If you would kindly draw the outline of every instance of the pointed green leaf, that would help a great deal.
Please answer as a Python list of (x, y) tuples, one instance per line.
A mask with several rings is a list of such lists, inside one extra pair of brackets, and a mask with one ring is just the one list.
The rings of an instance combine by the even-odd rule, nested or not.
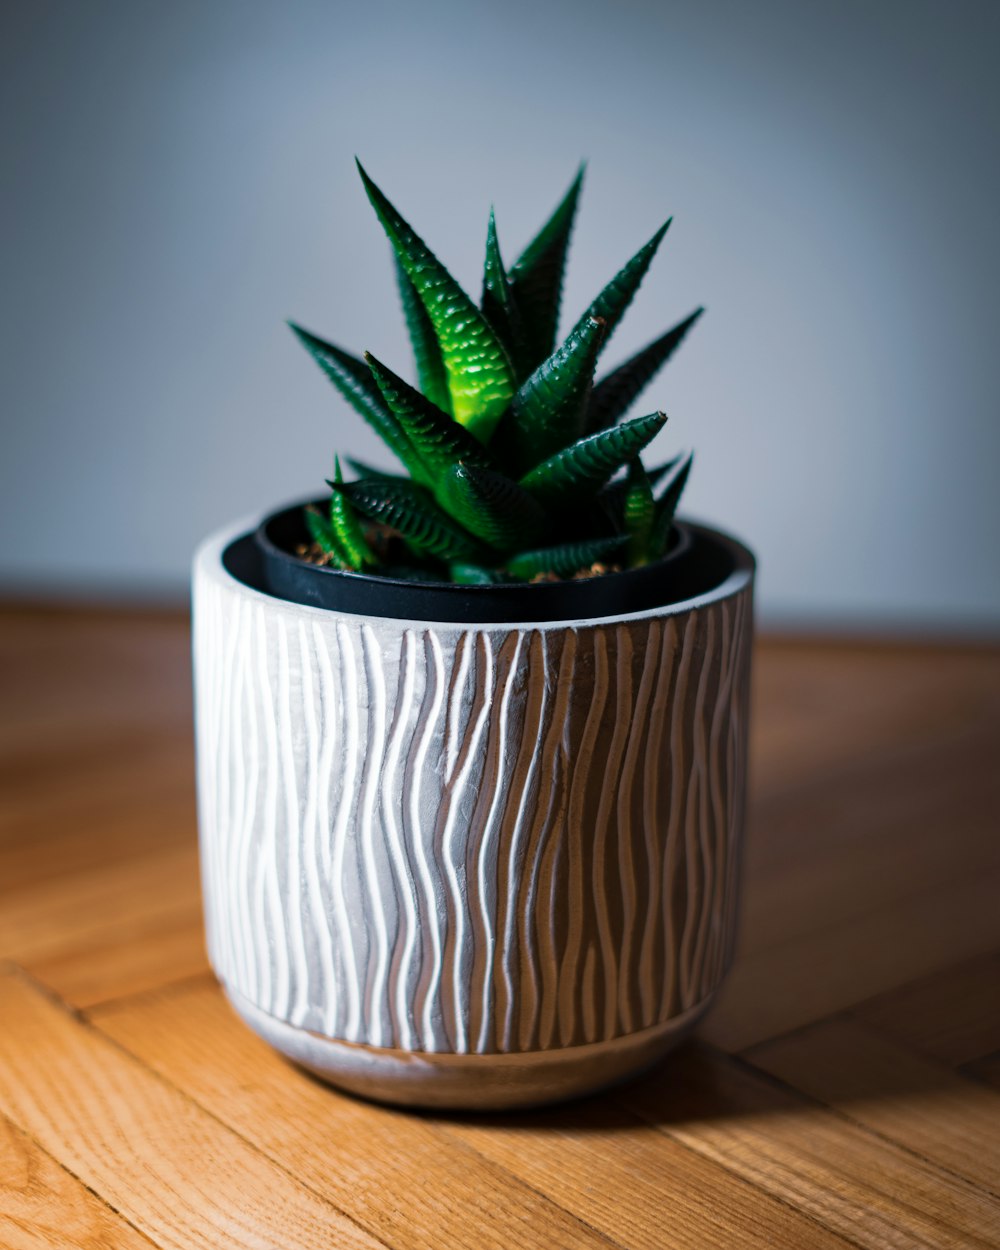
[(585, 169), (582, 163), (573, 183), (549, 219), (524, 251), (510, 272), (510, 281), (522, 320), (526, 348), (524, 364), (526, 371), (536, 367), (551, 355), (555, 345), (566, 257)]
[(693, 459), (693, 453), (689, 453), (680, 464), (668, 482), (664, 490), (654, 504), (654, 518), (650, 542), (652, 558), (663, 555), (666, 550), (670, 529), (673, 522), (680, 498), (688, 479)]
[(557, 351), (536, 370), (519, 389), (497, 433), (498, 450), (503, 458), (522, 474), (579, 437), (582, 420), (592, 383), (594, 369), (604, 329), (602, 321), (593, 318), (586, 321), (571, 334)]
[(549, 506), (561, 499), (578, 497), (594, 492), (609, 479), (615, 471), (639, 453), (663, 427), (667, 419), (664, 413), (653, 413), (583, 438), (538, 465), (521, 479), (521, 486)]
[(451, 400), (443, 358), (433, 325), (408, 274), (394, 251), (393, 256), (401, 302), (414, 356), (421, 391), (430, 401), (450, 415), (451, 411)]
[(335, 457), (334, 481), (328, 483), (332, 491), (330, 505), (330, 525), (337, 539), (339, 547), (351, 568), (357, 571), (378, 562), (368, 543), (356, 511), (348, 498), (337, 488), (344, 484), (339, 459)]
[(365, 358), (380, 393), (399, 424), (420, 462), (423, 481), (434, 489), (442, 474), (460, 461), (489, 467), (490, 461), (486, 449), (473, 435), (373, 356), (367, 352)]
[(478, 585), (497, 584), (503, 580), (501, 576), (496, 570), (474, 564), (459, 562), (454, 562), (448, 567), (452, 583)]
[(583, 325), (588, 318), (597, 317), (606, 321), (606, 329), (601, 346), (605, 346), (639, 287), (650, 265), (658, 247), (671, 223), (670, 218), (605, 287), (578, 321), (576, 329)]
[(386, 404), (372, 378), (369, 368), (364, 362), (290, 321), (289, 326), (306, 349), (348, 402), (369, 424), (404, 464), (412, 471), (413, 453), (405, 434)]
[(595, 383), (588, 408), (587, 428), (592, 432), (608, 428), (620, 419), (659, 370), (670, 358), (691, 328), (702, 314), (705, 309), (700, 308)]
[(467, 427), (484, 443), (488, 440), (513, 393), (514, 383), (512, 368), (503, 348), (484, 316), (427, 246), (400, 215), (368, 176), (358, 162), (358, 167), (368, 196), (433, 325), (445, 367), (455, 420)]
[(416, 552), (447, 560), (462, 560), (477, 561), (484, 555), (482, 546), (438, 506), (427, 491), (413, 483), (370, 480), (339, 484), (334, 489), (344, 494), (361, 513), (398, 531)]
[(523, 552), (507, 561), (506, 568), (513, 576), (526, 580), (547, 574), (553, 574), (558, 577), (570, 577), (575, 573), (611, 555), (621, 547), (625, 536), (613, 536), (565, 544)]
[(625, 530), (628, 535), (627, 560), (630, 568), (646, 563), (649, 557), (650, 538), (654, 521), (654, 499), (652, 485), (639, 459), (635, 458), (630, 463), (625, 492), (623, 515)]
[(518, 484), (500, 473), (468, 464), (457, 464), (444, 477), (438, 498), (443, 507), (471, 533), (498, 550), (505, 550), (538, 540), (545, 532), (547, 519), (541, 505)]
[(488, 225), (483, 290), (481, 303), (483, 312), (493, 329), (504, 346), (519, 377), (523, 368), (524, 358), (523, 330), (520, 315), (502, 258), (497, 237), (494, 212), (491, 208)]
[(311, 538), (331, 560), (335, 567), (343, 569), (349, 569), (350, 565), (340, 548), (335, 534), (329, 521), (324, 518), (314, 507), (310, 506), (304, 509), (304, 519)]

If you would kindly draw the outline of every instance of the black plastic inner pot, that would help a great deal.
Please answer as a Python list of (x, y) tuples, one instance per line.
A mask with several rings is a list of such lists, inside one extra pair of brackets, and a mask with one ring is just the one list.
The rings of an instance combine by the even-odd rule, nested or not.
[(643, 611), (694, 598), (717, 588), (735, 569), (740, 549), (729, 540), (704, 527), (679, 521), (669, 553), (661, 560), (639, 568), (587, 579), (532, 584), (462, 585), (410, 581), (337, 570), (307, 563), (294, 554), (297, 547), (308, 540), (302, 515), (303, 503), (267, 516), (257, 530), (232, 541), (222, 555), (227, 572), (253, 589), (290, 602), (374, 617), (456, 623), (546, 622), (604, 617)]

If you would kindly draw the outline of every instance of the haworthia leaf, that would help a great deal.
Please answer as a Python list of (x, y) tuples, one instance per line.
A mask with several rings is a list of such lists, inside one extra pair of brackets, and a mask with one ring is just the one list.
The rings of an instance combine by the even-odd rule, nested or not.
[(337, 568), (346, 569), (350, 566), (339, 546), (337, 539), (330, 522), (325, 518), (313, 507), (309, 506), (304, 511), (304, 517), (307, 529), (312, 539), (332, 561)]
[(486, 319), (423, 241), (400, 215), (369, 177), (359, 162), (358, 167), (368, 196), (433, 325), (445, 367), (455, 420), (467, 427), (484, 443), (488, 440), (513, 393), (514, 379), (511, 365), (502, 346)]
[(523, 552), (507, 561), (506, 568), (513, 576), (526, 580), (546, 574), (553, 574), (558, 577), (568, 577), (611, 555), (623, 545), (624, 536), (614, 536), (564, 544)]
[(386, 444), (411, 471), (414, 455), (405, 434), (382, 397), (366, 363), (293, 323), (289, 322), (289, 326), (306, 349), (343, 396), (380, 436)]
[(343, 482), (339, 459), (335, 457), (334, 481), (329, 483), (332, 491), (330, 506), (330, 523), (340, 548), (352, 568), (357, 571), (363, 568), (377, 563), (376, 557), (368, 544), (355, 509), (348, 498), (338, 488)]
[(524, 354), (523, 330), (520, 315), (502, 258), (497, 237), (494, 212), (491, 208), (488, 225), (482, 299), (481, 303), (484, 314), (506, 349), (519, 377), (523, 368)]
[(663, 427), (667, 419), (664, 413), (652, 413), (581, 439), (538, 465), (521, 479), (521, 485), (537, 498), (549, 505), (561, 499), (578, 497), (595, 491), (608, 480), (615, 471), (639, 453)]
[(420, 388), (429, 400), (450, 415), (451, 411), (451, 400), (445, 367), (434, 327), (412, 281), (394, 251), (394, 261), (401, 302), (413, 352)]
[(671, 223), (669, 219), (604, 288), (578, 321), (576, 329), (583, 325), (588, 318), (595, 317), (602, 318), (607, 324), (602, 346), (606, 344), (638, 289), (649, 267), (658, 247)]
[(607, 428), (620, 419), (659, 370), (670, 358), (691, 328), (703, 313), (704, 308), (700, 308), (595, 383), (588, 408), (587, 427), (591, 432)]
[(482, 546), (438, 506), (426, 490), (412, 483), (370, 480), (338, 484), (335, 489), (346, 495), (358, 510), (372, 519), (397, 530), (416, 552), (448, 560), (468, 560), (475, 563), (483, 554)]
[(493, 547), (502, 550), (537, 541), (545, 533), (547, 518), (540, 504), (517, 483), (497, 472), (467, 464), (458, 464), (443, 479), (439, 500), (449, 513), (471, 533)]
[(517, 472), (524, 473), (578, 437), (604, 329), (603, 321), (592, 317), (581, 323), (552, 356), (539, 366), (519, 389), (498, 432), (498, 445), (505, 458), (513, 464)]
[(665, 553), (671, 526), (673, 522), (680, 498), (688, 479), (693, 459), (693, 453), (689, 453), (682, 461), (655, 502), (651, 540), (651, 551), (654, 558)]
[(627, 559), (630, 566), (634, 567), (645, 563), (649, 557), (650, 538), (654, 520), (654, 498), (651, 483), (639, 459), (635, 458), (630, 463), (624, 500), (623, 516), (625, 528), (628, 535)]
[(474, 436), (373, 356), (367, 352), (365, 358), (380, 393), (402, 429), (420, 461), (426, 482), (434, 487), (442, 473), (460, 461), (488, 466), (490, 462), (487, 451)]
[(452, 582), (460, 584), (470, 584), (477, 585), (496, 584), (502, 581), (502, 577), (496, 570), (474, 564), (455, 562), (449, 566), (449, 571)]
[(525, 371), (535, 368), (551, 354), (555, 345), (566, 257), (585, 169), (581, 164), (574, 181), (552, 215), (524, 251), (509, 273), (516, 302), (521, 315), (525, 340)]

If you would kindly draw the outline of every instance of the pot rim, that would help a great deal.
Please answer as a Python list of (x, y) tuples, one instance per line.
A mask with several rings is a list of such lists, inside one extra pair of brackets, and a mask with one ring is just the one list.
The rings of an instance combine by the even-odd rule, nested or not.
[(375, 619), (394, 623), (400, 630), (429, 628), (437, 631), (544, 630), (597, 627), (667, 616), (680, 616), (737, 595), (753, 583), (756, 565), (754, 555), (742, 542), (725, 532), (700, 522), (685, 519), (685, 524), (697, 535), (723, 548), (732, 560), (732, 570), (711, 589), (686, 599), (638, 610), (615, 614), (537, 621), (527, 618), (490, 621), (447, 621), (424, 618), (399, 617), (303, 604), (279, 597), (253, 586), (228, 569), (224, 557), (239, 540), (251, 540), (264, 519), (273, 514), (272, 510), (220, 528), (205, 538), (195, 551), (193, 565), (194, 573), (207, 575), (213, 581), (237, 588), (245, 597), (264, 606), (271, 605), (294, 617), (310, 620), (356, 620)]

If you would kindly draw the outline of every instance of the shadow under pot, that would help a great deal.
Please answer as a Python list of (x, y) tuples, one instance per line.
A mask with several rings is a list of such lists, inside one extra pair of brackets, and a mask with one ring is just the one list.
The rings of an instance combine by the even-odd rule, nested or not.
[[(563, 584), (456, 587), (316, 569), (330, 606), (293, 601), (276, 555), (250, 530), (218, 533), (199, 548), (194, 565), (194, 635), (200, 831), (209, 956), (231, 1002), (250, 1027), (288, 1057), (343, 1089), (398, 1105), (474, 1109), (536, 1105), (593, 1092), (649, 1067), (689, 1032), (708, 1008), (730, 963), (734, 944), (744, 805), (754, 562), (745, 546), (708, 527), (681, 522), (673, 553), (657, 566)], [(286, 541), (278, 513), (261, 530), (277, 552)]]

